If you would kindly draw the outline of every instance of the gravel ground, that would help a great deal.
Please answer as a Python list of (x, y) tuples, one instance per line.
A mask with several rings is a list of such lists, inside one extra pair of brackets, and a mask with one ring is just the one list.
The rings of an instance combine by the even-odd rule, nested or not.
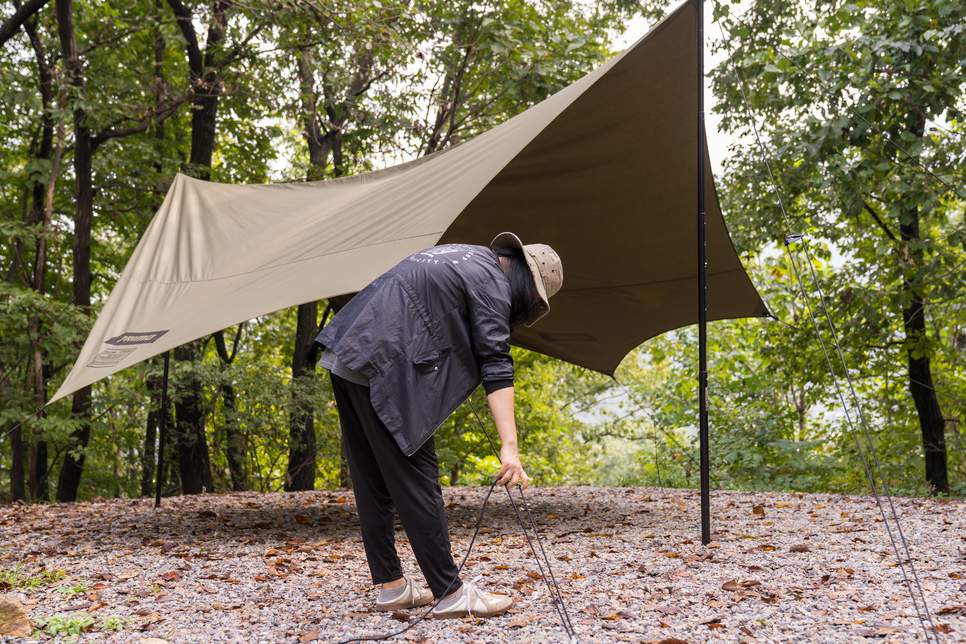
[[(711, 498), (713, 541), (707, 548), (700, 544), (699, 503), (696, 491), (649, 488), (552, 487), (528, 489), (527, 498), (580, 642), (646, 642), (676, 644), (724, 640), (730, 642), (925, 642), (927, 637), (905, 584), (887, 533), (873, 498), (861, 496), (718, 492)], [(371, 612), (376, 593), (369, 581), (351, 491), (284, 494), (241, 493), (165, 499), (159, 511), (148, 500), (109, 500), (35, 507), (0, 506), (0, 567), (46, 583), (31, 589), (7, 589), (24, 600), (33, 621), (49, 627), (90, 624), (74, 641), (121, 642), (332, 642), (395, 631), (415, 622), (416, 611), (391, 615)], [(394, 640), (422, 642), (568, 642), (567, 638), (505, 492), (497, 490), (491, 499), (463, 578), (479, 578), (484, 589), (511, 595), (515, 603), (509, 614), (489, 619), (425, 620)], [(896, 499), (895, 506), (931, 616), (928, 642), (966, 642), (966, 503), (926, 499)], [(486, 488), (444, 488), (455, 556), (461, 560), (472, 537)], [(397, 528), (403, 565), (421, 579), (401, 528)], [(23, 641), (44, 641), (52, 636), (43, 634)]]

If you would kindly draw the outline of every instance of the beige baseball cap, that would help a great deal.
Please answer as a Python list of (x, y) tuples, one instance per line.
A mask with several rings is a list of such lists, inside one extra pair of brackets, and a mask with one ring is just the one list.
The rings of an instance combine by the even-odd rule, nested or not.
[(562, 264), (558, 255), (550, 246), (543, 244), (534, 244), (524, 245), (516, 235), (510, 232), (502, 232), (492, 241), (490, 246), (494, 251), (503, 248), (517, 248), (521, 249), (533, 276), (539, 300), (538, 305), (525, 322), (526, 327), (532, 326), (535, 322), (548, 313), (550, 309), (549, 298), (560, 290), (563, 280)]

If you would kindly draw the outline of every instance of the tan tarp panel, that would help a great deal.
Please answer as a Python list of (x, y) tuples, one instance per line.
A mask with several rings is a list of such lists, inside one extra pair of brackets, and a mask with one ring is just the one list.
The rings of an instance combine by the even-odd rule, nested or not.
[[(612, 373), (627, 352), (650, 337), (697, 321), (696, 200), (696, 9), (693, 0), (678, 7), (631, 48), (572, 85), (513, 119), (459, 146), (398, 167), (336, 180), (300, 184), (232, 185), (208, 183), (178, 175), (109, 297), (69, 376), (52, 401), (101, 378), (191, 340), (254, 317), (302, 303), (357, 291), (409, 254), (443, 241), (487, 244), (499, 231), (513, 230), (526, 242), (549, 243), (561, 254), (565, 277), (563, 288), (551, 301), (552, 312), (532, 328), (515, 333), (514, 343), (605, 373)], [(723, 222), (707, 161), (708, 319), (762, 316), (766, 309), (741, 265)]]

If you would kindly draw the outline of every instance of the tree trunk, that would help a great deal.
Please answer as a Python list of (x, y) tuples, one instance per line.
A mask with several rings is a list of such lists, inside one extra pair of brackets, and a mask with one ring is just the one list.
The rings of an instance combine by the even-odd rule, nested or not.
[[(236, 404), (236, 396), (234, 387), (230, 381), (224, 380), (221, 387), (225, 409), (224, 413), (226, 434), (226, 456), (229, 466), (232, 483), (233, 491), (247, 491), (249, 487), (247, 465), (248, 461), (247, 444), (247, 438), (239, 425)], [(224, 333), (220, 331), (214, 334), (217, 351), (222, 364), (226, 368), (232, 364), (237, 352), (239, 343), (245, 324), (243, 323), (238, 326), (231, 353), (229, 355), (224, 338)]]
[(298, 306), (298, 321), (292, 363), (292, 408), (290, 414), (289, 457), (284, 488), (287, 491), (313, 490), (316, 476), (316, 445), (314, 425), (314, 410), (305, 390), (310, 386), (315, 377), (315, 366), (317, 351), (317, 346), (314, 341), (317, 334), (318, 305), (316, 301)]
[[(141, 497), (151, 497), (156, 493), (157, 463), (156, 448), (159, 438), (159, 429), (163, 417), (166, 421), (166, 427), (172, 428), (171, 418), (168, 409), (162, 409), (163, 375), (152, 374), (146, 378), (146, 386), (150, 396), (151, 409), (147, 418), (141, 463)], [(165, 43), (161, 26), (162, 19), (161, 0), (155, 0), (154, 59), (154, 69), (156, 85), (155, 94), (155, 107), (160, 112), (164, 81), (163, 59)], [(164, 121), (158, 123), (155, 132), (155, 139), (158, 143), (155, 170), (160, 174), (163, 168)], [(151, 358), (151, 366), (157, 368), (163, 364), (164, 355)], [(156, 196), (153, 210), (156, 214), (163, 201)]]
[(348, 465), (344, 442), (340, 441), (340, 458), (339, 479), (340, 481), (339, 488), (352, 489), (352, 483)]
[(226, 432), (226, 457), (228, 461), (233, 491), (249, 491), (247, 464), (248, 460), (247, 445), (247, 438), (239, 426), (235, 398), (235, 390), (231, 384), (225, 383), (222, 387), (222, 391), (225, 408)]
[[(141, 457), (141, 480), (140, 493), (142, 497), (152, 497), (155, 491), (154, 487), (156, 474), (156, 443), (158, 439), (158, 430), (164, 410), (162, 410), (162, 391), (163, 377), (152, 373), (146, 379), (146, 387), (149, 393), (151, 410), (148, 414), (145, 431), (145, 435)], [(150, 360), (151, 365), (156, 368), (160, 359), (156, 357)]]
[[(920, 425), (925, 459), (925, 477), (934, 493), (949, 493), (945, 439), (945, 423), (934, 387), (929, 356), (922, 348), (927, 333), (925, 322), (925, 300), (915, 289), (907, 274), (902, 287), (910, 294), (908, 306), (903, 310), (903, 326), (909, 346), (907, 353), (910, 392), (916, 407)], [(900, 226), (903, 241), (912, 242), (919, 239), (919, 218), (918, 207), (907, 212), (911, 222)], [(917, 265), (922, 261), (921, 253), (912, 250), (910, 254)]]
[[(28, 286), (41, 296), (45, 296), (46, 286), (45, 282), (47, 249), (46, 239), (49, 228), (51, 207), (45, 207), (45, 193), (52, 192), (59, 169), (62, 147), (62, 134), (58, 141), (57, 152), (46, 183), (35, 176), (27, 222), (31, 226), (39, 227), (35, 242), (35, 254), (33, 270)], [(36, 17), (22, 21), (22, 25), (32, 47), (37, 66), (42, 106), (39, 147), (36, 152), (36, 158), (41, 161), (50, 161), (53, 150), (54, 123), (51, 117), (52, 101), (52, 77), (43, 43), (36, 32)], [(27, 495), (32, 502), (49, 500), (47, 444), (37, 431), (31, 431), (27, 471)], [(37, 349), (30, 364), (28, 376), (36, 405), (42, 409), (47, 400), (46, 381), (50, 368), (44, 361), (39, 342), (44, 335), (40, 316), (32, 316), (29, 323), (30, 335), (37, 339)], [(21, 250), (19, 239), (15, 255), (19, 255)], [(42, 410), (37, 417), (42, 418), (46, 415)], [(15, 2), (19, 11), (21, 7), (20, 2)], [(21, 264), (18, 258), (14, 264)], [(23, 442), (21, 433), (21, 450)]]
[[(944, 432), (945, 424), (932, 379), (930, 358), (926, 346), (927, 341), (925, 300), (913, 281), (919, 268), (925, 261), (922, 251), (916, 247), (920, 239), (920, 216), (918, 205), (906, 209), (905, 215), (900, 222), (900, 230), (905, 262), (909, 265), (903, 277), (903, 289), (908, 295), (908, 305), (903, 311), (903, 323), (907, 344), (910, 386), (910, 392), (915, 403), (919, 419), (925, 458), (925, 476), (934, 494), (949, 492), (946, 449)], [(909, 130), (914, 136), (922, 137), (925, 129), (925, 116), (913, 113)]]
[[(191, 154), (189, 162), (195, 176), (207, 180), (210, 176), (210, 169), (216, 137), (216, 122), (218, 102), (221, 86), (214, 64), (225, 35), (228, 4), (227, 0), (215, 0), (203, 58), (194, 28), (190, 11), (178, 0), (168, 0), (185, 40), (194, 95), (191, 122)], [(176, 400), (179, 469), (183, 494), (194, 494), (213, 489), (207, 441), (205, 436), (204, 395), (201, 379), (192, 373), (180, 381)], [(175, 361), (193, 361), (201, 359), (200, 342), (196, 340), (174, 349)]]
[[(176, 424), (178, 464), (183, 494), (196, 494), (213, 491), (213, 487), (205, 425), (205, 401), (200, 377), (193, 370), (185, 370), (181, 376), (179, 386), (179, 395), (176, 399)], [(182, 362), (195, 362), (201, 359), (201, 340), (195, 340), (174, 349), (175, 360)]]
[[(91, 303), (91, 283), (92, 279), (90, 261), (93, 208), (92, 163), (93, 146), (86, 113), (78, 101), (85, 95), (83, 68), (77, 50), (74, 32), (72, 0), (56, 0), (56, 14), (65, 70), (70, 83), (77, 91), (78, 102), (73, 112), (75, 142), (74, 147), (74, 175), (76, 186), (76, 198), (73, 249), (73, 302), (89, 315)], [(92, 386), (86, 386), (74, 393), (72, 404), (72, 418), (76, 428), (71, 436), (71, 446), (64, 458), (57, 489), (57, 502), (70, 502), (76, 500), (84, 462), (84, 452), (90, 439)]]
[(11, 454), (11, 501), (25, 501), (26, 497), (24, 459), (23, 442), (22, 437), (22, 427), (18, 427), (10, 432)]

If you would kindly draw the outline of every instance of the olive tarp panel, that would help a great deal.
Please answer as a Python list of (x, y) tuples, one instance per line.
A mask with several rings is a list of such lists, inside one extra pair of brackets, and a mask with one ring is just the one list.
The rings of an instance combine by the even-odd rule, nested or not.
[[(563, 288), (551, 301), (552, 311), (532, 328), (517, 330), (514, 343), (609, 374), (629, 350), (651, 336), (697, 321), (696, 250), (696, 109), (695, 0), (688, 0), (619, 56), (538, 105), (467, 142), (407, 164), (341, 179), (297, 184), (227, 185), (177, 176), (98, 317), (74, 367), (51, 402), (115, 372), (184, 343), (257, 316), (310, 301), (355, 292), (406, 256), (442, 240), (486, 244), (500, 231), (513, 230), (526, 242), (550, 243), (561, 255), (565, 278)], [(707, 162), (708, 319), (761, 316), (766, 309), (741, 265), (725, 229)]]

